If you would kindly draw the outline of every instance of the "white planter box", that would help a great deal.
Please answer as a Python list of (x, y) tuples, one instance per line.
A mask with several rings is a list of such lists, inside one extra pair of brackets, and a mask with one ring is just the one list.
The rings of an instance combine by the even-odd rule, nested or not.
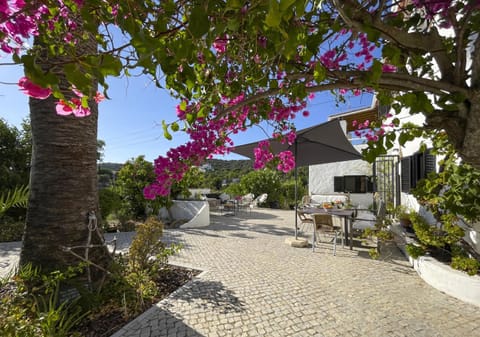
[(402, 252), (406, 255), (413, 267), (424, 281), (433, 287), (447, 294), (460, 300), (480, 307), (480, 278), (478, 275), (470, 276), (464, 272), (453, 269), (449, 266), (429, 256), (421, 256), (417, 260), (408, 255), (405, 249), (406, 244), (414, 242), (400, 225), (392, 225), (391, 229), (394, 235), (395, 242)]
[[(174, 220), (183, 220), (187, 222), (180, 226), (183, 228), (189, 228), (204, 227), (210, 225), (210, 218), (209, 205), (207, 201), (201, 200), (174, 200), (173, 205), (170, 210)], [(163, 207), (160, 211), (160, 218), (168, 218), (168, 211)]]

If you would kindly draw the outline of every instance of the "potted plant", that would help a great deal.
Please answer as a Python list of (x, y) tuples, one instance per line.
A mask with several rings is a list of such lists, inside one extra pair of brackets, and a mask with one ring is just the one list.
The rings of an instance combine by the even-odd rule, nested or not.
[(413, 213), (409, 208), (404, 205), (397, 205), (393, 210), (392, 214), (399, 222), (401, 226), (407, 229), (412, 229), (412, 222), (410, 218), (411, 213)]

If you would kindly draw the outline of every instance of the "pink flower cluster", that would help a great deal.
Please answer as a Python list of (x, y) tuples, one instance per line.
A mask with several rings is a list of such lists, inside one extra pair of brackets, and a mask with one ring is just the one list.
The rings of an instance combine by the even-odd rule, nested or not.
[[(62, 0), (58, 0), (57, 6), (59, 10), (57, 15), (53, 16), (47, 5), (37, 2), (21, 0), (0, 0), (0, 50), (8, 54), (19, 54), (25, 42), (32, 37), (39, 35), (39, 29), (41, 25), (51, 30), (55, 30), (59, 25), (64, 27), (64, 31), (63, 41), (67, 43), (75, 43), (73, 32), (77, 29), (77, 25), (75, 21), (71, 19), (74, 15), (70, 14), (78, 8), (68, 8)], [(80, 7), (83, 5), (83, 0), (74, 0), (75, 6)]]
[(25, 94), (31, 97), (33, 97), (39, 99), (45, 99), (49, 97), (53, 91), (49, 88), (43, 88), (37, 85), (32, 82), (26, 77), (21, 77), (19, 80), (18, 85), (21, 91)]
[(320, 60), (323, 65), (328, 69), (332, 70), (337, 69), (340, 67), (340, 63), (346, 60), (347, 58), (347, 54), (343, 52), (339, 54), (339, 51), (335, 49), (332, 49), (321, 55)]
[[(222, 109), (213, 111), (209, 117), (197, 119), (189, 127), (188, 134), (190, 139), (187, 143), (176, 148), (170, 149), (165, 156), (159, 156), (154, 162), (156, 178), (155, 182), (144, 189), (144, 196), (148, 199), (153, 199), (157, 196), (165, 196), (169, 195), (171, 187), (174, 182), (182, 179), (191, 166), (199, 165), (206, 159), (215, 154), (228, 154), (234, 145), (228, 135), (244, 131), (248, 122), (258, 123), (262, 118), (258, 113), (256, 104), (241, 106), (245, 98), (243, 94), (231, 99), (223, 97), (221, 104), (223, 108), (239, 106), (240, 107), (225, 114)], [(254, 151), (255, 156), (254, 169), (260, 169), (273, 160), (280, 162), (276, 167), (284, 172), (292, 170), (295, 166), (295, 161), (292, 153), (288, 151), (275, 155), (271, 153), (269, 141), (262, 141)], [(288, 130), (287, 121), (295, 117), (297, 112), (302, 110), (306, 104), (302, 102), (297, 102), (285, 104), (280, 99), (257, 103), (259, 104), (270, 103), (272, 108), (269, 118), (278, 122), (283, 133)], [(176, 107), (177, 116), (184, 121), (187, 114), (194, 114), (200, 109), (201, 104), (183, 102)], [(290, 131), (283, 135), (279, 133), (279, 138), (291, 144), (295, 141), (295, 131)]]
[(48, 9), (44, 4), (36, 8), (32, 8), (29, 4), (28, 9), (25, 0), (16, 0), (12, 1), (4, 0), (0, 0), (0, 36), (2, 36), (0, 43), (0, 49), (4, 52), (8, 54), (14, 53), (19, 54), (24, 42), (30, 37), (38, 35), (38, 23), (42, 20), (43, 16), (49, 13)]
[(278, 154), (277, 157), (279, 160), (279, 164), (277, 165), (277, 169), (282, 172), (287, 173), (294, 169), (295, 167), (295, 158), (292, 152), (290, 151), (283, 151)]
[[(64, 116), (72, 114), (77, 117), (84, 117), (89, 116), (91, 112), (88, 106), (83, 106), (82, 99), (84, 96), (81, 92), (73, 88), (72, 90), (77, 97), (72, 98), (71, 101), (59, 100), (56, 105), (56, 111), (58, 115), (62, 115)], [(46, 99), (52, 94), (52, 90), (49, 88), (43, 88), (35, 84), (25, 77), (21, 77), (18, 83), (19, 88), (22, 92), (31, 97), (38, 99)], [(98, 103), (104, 100), (106, 98), (100, 93), (98, 91), (94, 98), (95, 102)]]
[(264, 168), (268, 162), (272, 161), (275, 157), (271, 152), (270, 148), (270, 144), (268, 140), (264, 140), (266, 141), (260, 141), (257, 146), (254, 150), (254, 154), (255, 158), (254, 163), (254, 169), (256, 170)]
[(213, 41), (213, 46), (215, 50), (218, 54), (222, 54), (226, 52), (228, 40), (228, 36), (222, 36), (224, 37), (220, 37), (216, 38), (214, 42)]
[(446, 16), (448, 10), (452, 4), (454, 0), (412, 0), (412, 3), (418, 8), (425, 8), (427, 16), (427, 18), (433, 18), (434, 15), (439, 14), (443, 16)]
[[(366, 120), (362, 123), (358, 123), (355, 119), (352, 123), (352, 126), (357, 127), (357, 130), (353, 131), (355, 135), (360, 138), (366, 138), (370, 142), (377, 142), (380, 138), (382, 136), (386, 133), (385, 129), (388, 127), (394, 127), (394, 123), (389, 123), (387, 124), (383, 123), (379, 126), (376, 126), (375, 123), (372, 123), (368, 120)], [(386, 117), (392, 117), (389, 113)]]
[[(82, 93), (77, 90), (73, 89), (73, 92), (78, 96), (73, 98), (69, 101), (59, 100), (56, 106), (56, 110), (57, 114), (65, 116), (73, 114), (76, 117), (83, 117), (90, 116), (91, 112), (87, 104), (85, 107), (82, 102), (82, 97), (85, 97)], [(100, 93), (98, 91), (94, 98), (94, 99), (97, 104), (104, 100), (106, 98)]]

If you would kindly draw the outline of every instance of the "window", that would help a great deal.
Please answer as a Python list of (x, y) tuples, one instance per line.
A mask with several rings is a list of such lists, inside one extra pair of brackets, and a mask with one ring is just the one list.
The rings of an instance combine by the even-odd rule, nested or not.
[(334, 192), (347, 193), (347, 192), (354, 193), (364, 193), (373, 192), (373, 185), (371, 177), (363, 175), (357, 175), (359, 176), (351, 175), (346, 176), (334, 176)]
[(411, 189), (416, 187), (418, 182), (422, 179), (426, 178), (429, 173), (436, 171), (436, 159), (435, 155), (430, 154), (428, 150), (424, 152), (418, 152), (411, 156), (403, 158), (401, 162), (401, 184), (402, 192), (409, 193)]

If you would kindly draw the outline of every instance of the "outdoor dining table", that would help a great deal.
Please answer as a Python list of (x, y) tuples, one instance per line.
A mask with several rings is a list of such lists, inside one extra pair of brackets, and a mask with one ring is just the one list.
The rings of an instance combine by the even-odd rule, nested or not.
[[(353, 209), (326, 208), (320, 207), (321, 208), (315, 207), (306, 207), (301, 210), (306, 214), (312, 215), (317, 214), (321, 214), (325, 215), (326, 214), (338, 216), (344, 218), (344, 226), (345, 240), (349, 246), (350, 250), (354, 249), (353, 248), (353, 237), (352, 220), (353, 214), (355, 210)], [(314, 227), (314, 231), (316, 230)]]

